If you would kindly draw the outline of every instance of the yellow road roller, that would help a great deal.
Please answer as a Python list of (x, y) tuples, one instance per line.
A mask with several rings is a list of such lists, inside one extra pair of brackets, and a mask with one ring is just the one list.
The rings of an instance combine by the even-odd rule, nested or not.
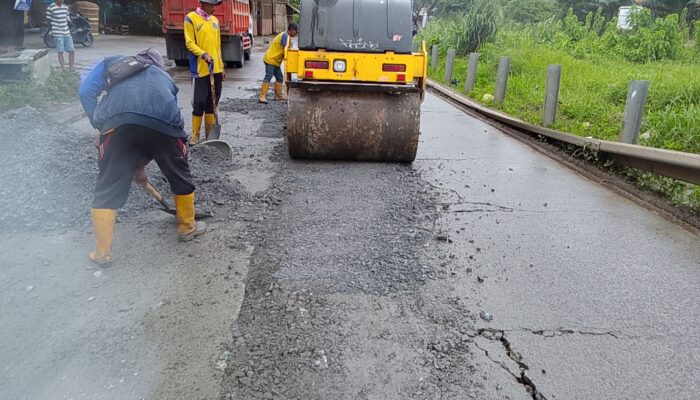
[(424, 94), (428, 59), (424, 42), (418, 51), (413, 52), (413, 26), (411, 0), (302, 0), (299, 25), (298, 47), (286, 49), (285, 75), (288, 93), (288, 123), (287, 140), (291, 158), (401, 162), (412, 162), (415, 158), (419, 139), (420, 109)]

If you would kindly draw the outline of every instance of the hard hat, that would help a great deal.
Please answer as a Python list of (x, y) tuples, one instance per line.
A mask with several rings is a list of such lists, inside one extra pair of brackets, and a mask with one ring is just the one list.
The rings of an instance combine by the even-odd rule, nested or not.
[(218, 5), (222, 3), (222, 0), (200, 0), (201, 3), (205, 3), (214, 5)]

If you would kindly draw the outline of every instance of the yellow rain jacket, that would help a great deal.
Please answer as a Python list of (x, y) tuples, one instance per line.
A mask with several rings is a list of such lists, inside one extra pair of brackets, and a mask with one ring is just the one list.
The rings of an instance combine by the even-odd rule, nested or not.
[(223, 70), (223, 63), (221, 47), (220, 25), (218, 19), (213, 15), (206, 19), (194, 11), (185, 16), (184, 29), (186, 47), (190, 51), (189, 62), (190, 70), (193, 76), (198, 77), (205, 77), (209, 75), (209, 66), (201, 56), (205, 53), (209, 54), (214, 61), (213, 73), (221, 73)]

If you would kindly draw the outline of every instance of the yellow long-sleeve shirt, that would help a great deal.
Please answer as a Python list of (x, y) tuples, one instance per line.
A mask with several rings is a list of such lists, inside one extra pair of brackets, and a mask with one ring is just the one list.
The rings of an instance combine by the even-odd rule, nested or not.
[(209, 67), (202, 55), (206, 53), (211, 56), (214, 61), (213, 73), (221, 73), (223, 69), (223, 63), (221, 47), (220, 25), (218, 20), (215, 16), (211, 16), (207, 19), (193, 11), (186, 15), (184, 22), (185, 45), (190, 52), (189, 66), (193, 76), (198, 77), (205, 77), (209, 75)]

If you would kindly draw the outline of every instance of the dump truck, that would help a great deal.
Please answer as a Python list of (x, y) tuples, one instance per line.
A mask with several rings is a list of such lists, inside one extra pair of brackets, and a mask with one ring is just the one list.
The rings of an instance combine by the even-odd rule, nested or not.
[(400, 162), (412, 162), (415, 158), (419, 141), (420, 107), (424, 96), (428, 61), (425, 43), (421, 43), (417, 51), (413, 51), (413, 25), (411, 0), (302, 0), (301, 5), (297, 48), (286, 48), (285, 76), (288, 94), (288, 124), (287, 139), (290, 157), (295, 158)]
[[(222, 58), (228, 67), (243, 67), (245, 60), (249, 60), (252, 44), (252, 37), (249, 32), (250, 20), (250, 6), (248, 0), (223, 0), (216, 10), (215, 15), (219, 21), (222, 45)], [(189, 62), (188, 56), (189, 52), (185, 46), (184, 33), (184, 20), (186, 15), (197, 8), (199, 0), (164, 0), (162, 6), (163, 26), (166, 42), (167, 57), (175, 62), (179, 66), (186, 66)]]

